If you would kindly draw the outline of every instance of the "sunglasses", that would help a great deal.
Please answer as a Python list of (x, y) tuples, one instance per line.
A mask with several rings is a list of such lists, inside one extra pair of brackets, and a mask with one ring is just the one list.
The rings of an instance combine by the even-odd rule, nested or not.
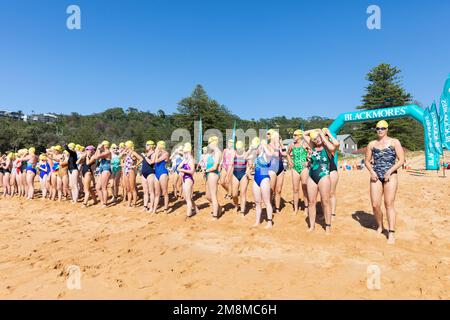
[(377, 131), (385, 131), (387, 128), (382, 127), (382, 128), (377, 127), (376, 130)]

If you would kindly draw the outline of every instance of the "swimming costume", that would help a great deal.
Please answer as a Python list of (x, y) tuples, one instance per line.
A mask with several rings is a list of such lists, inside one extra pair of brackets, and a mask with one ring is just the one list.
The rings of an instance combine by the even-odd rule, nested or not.
[[(378, 149), (374, 147), (372, 150), (373, 159), (374, 161), (373, 168), (379, 179), (384, 184), (384, 176), (386, 172), (394, 166), (397, 157), (395, 149), (392, 145), (387, 148), (383, 149)], [(397, 171), (393, 172), (397, 174)]]
[(324, 177), (329, 175), (330, 171), (329, 170), (329, 166), (330, 160), (326, 151), (324, 147), (322, 150), (318, 151), (314, 147), (311, 157), (311, 166), (309, 172), (309, 174), (313, 181), (317, 184), (319, 183), (320, 179)]
[(49, 162), (43, 162), (45, 163), (40, 162), (38, 169), (39, 169), (39, 176), (40, 178), (44, 178), (45, 176), (49, 174), (51, 169), (49, 164), (47, 163)]
[(267, 178), (268, 179), (270, 179), (269, 173), (268, 173), (271, 168), (271, 161), (267, 162), (263, 157), (262, 155), (256, 158), (255, 163), (255, 169), (254, 180), (258, 186), (261, 186), (262, 181)]
[(223, 152), (223, 157), (222, 166), (227, 172), (228, 170), (228, 169), (233, 160), (233, 156), (234, 150), (231, 150), (227, 148)]
[(307, 151), (303, 146), (297, 147), (293, 146), (292, 150), (293, 160), (293, 169), (300, 174), (302, 174), (301, 173), (305, 167), (304, 165), (307, 161), (308, 152)]
[(331, 156), (330, 159), (330, 167), (329, 165), (330, 172), (334, 171), (338, 171), (336, 163), (333, 156)]
[(127, 176), (131, 171), (132, 171), (135, 169), (131, 167), (133, 167), (135, 162), (134, 162), (133, 158), (129, 155), (126, 156), (124, 163), (124, 171)]
[(115, 174), (121, 171), (121, 158), (118, 156), (117, 155), (113, 155), (111, 161), (111, 165), (112, 173)]
[(143, 157), (142, 167), (141, 171), (142, 175), (146, 180), (148, 176), (155, 173), (154, 165), (153, 164), (151, 165), (148, 163), (145, 157)]
[(85, 174), (89, 172), (92, 174), (94, 174), (94, 170), (93, 167), (95, 164), (95, 163), (90, 165), (86, 164), (90, 161), (90, 157), (89, 160), (86, 156), (85, 161), (82, 165), (81, 169), (82, 177), (85, 177)]
[(183, 160), (181, 156), (177, 155), (176, 155), (173, 162), (174, 165), (173, 170), (176, 174), (179, 174), (178, 170), (178, 166), (180, 165)]
[(101, 174), (105, 171), (107, 171), (111, 173), (111, 160), (103, 158), (101, 160), (100, 158), (99, 169), (99, 173)]
[[(206, 170), (211, 169), (214, 165), (214, 157), (210, 154), (208, 154), (206, 162)], [(207, 178), (209, 173), (214, 173), (220, 176), (218, 169), (215, 170), (211, 172), (207, 172), (206, 175)]]
[(275, 172), (277, 176), (281, 174), (284, 170), (283, 160), (280, 149), (275, 149), (278, 154), (278, 156), (274, 156), (271, 158), (270, 165), (270, 171), (271, 171)]
[(34, 173), (35, 175), (37, 172), (35, 168), (36, 164), (32, 164), (27, 162), (26, 165), (26, 170), (27, 172), (30, 171)]
[(60, 162), (53, 161), (52, 171), (51, 169), (51, 171), (57, 174), (58, 174), (59, 168), (60, 170), (59, 163)]
[(237, 179), (239, 182), (246, 174), (247, 164), (247, 160), (245, 159), (245, 155), (243, 158), (242, 156), (240, 157), (236, 154), (233, 161), (234, 165), (233, 174)]
[(165, 174), (167, 175), (168, 173), (168, 171), (166, 167), (166, 160), (163, 160), (158, 163), (155, 163), (155, 173), (156, 179), (158, 179), (159, 180), (161, 176)]
[(77, 164), (76, 164), (78, 157), (76, 152), (69, 149), (68, 146), (65, 146), (65, 150), (67, 150), (69, 154), (68, 163), (68, 169), (71, 174), (73, 170), (78, 170)]
[(26, 161), (22, 161), (21, 163), (20, 170), (22, 173), (26, 172), (27, 170), (28, 163)]
[[(194, 182), (193, 176), (190, 174), (184, 173), (183, 176), (183, 183), (187, 180), (189, 179), (193, 181)], [(183, 170), (191, 170), (191, 169), (188, 163), (184, 163), (182, 167)]]

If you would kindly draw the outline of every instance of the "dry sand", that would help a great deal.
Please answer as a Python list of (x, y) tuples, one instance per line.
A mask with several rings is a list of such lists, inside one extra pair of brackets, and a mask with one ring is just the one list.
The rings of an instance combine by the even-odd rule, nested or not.
[[(121, 204), (103, 210), (98, 207), (83, 209), (78, 205), (38, 200), (28, 201), (17, 199), (0, 199), (0, 298), (5, 299), (347, 299), (450, 299), (450, 195), (450, 177), (440, 179), (435, 172), (423, 176), (415, 176), (403, 171), (399, 174), (400, 183), (396, 205), (398, 211), (397, 242), (394, 246), (387, 244), (385, 236), (378, 235), (372, 228), (374, 223), (369, 197), (369, 174), (365, 171), (342, 172), (338, 192), (338, 215), (330, 237), (319, 226), (314, 233), (306, 233), (307, 225), (302, 212), (296, 216), (292, 213), (290, 175), (286, 176), (283, 198), (288, 201), (281, 214), (275, 216), (275, 227), (271, 230), (249, 228), (254, 222), (255, 214), (253, 208), (246, 217), (238, 216), (230, 210), (217, 222), (210, 221), (210, 209), (203, 196), (197, 201), (201, 208), (200, 214), (185, 222), (185, 206), (177, 203), (175, 212), (169, 215), (159, 214), (153, 216), (140, 212), (141, 208), (127, 208)], [(381, 290), (369, 290), (366, 285), (366, 268), (375, 263), (381, 268)], [(69, 290), (66, 286), (68, 265), (78, 265), (81, 270), (81, 290)], [(204, 191), (204, 181), (197, 177), (196, 191)], [(220, 197), (222, 204), (228, 203), (221, 190)]]

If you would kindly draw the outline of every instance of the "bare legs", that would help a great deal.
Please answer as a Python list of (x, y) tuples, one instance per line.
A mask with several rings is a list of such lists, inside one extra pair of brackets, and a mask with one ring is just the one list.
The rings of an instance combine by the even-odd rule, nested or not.
[(339, 180), (339, 176), (337, 171), (331, 171), (330, 173), (331, 185), (330, 196), (331, 208), (332, 220), (334, 220), (334, 218), (336, 215), (336, 206), (337, 202), (336, 197), (336, 193), (337, 185)]
[(186, 209), (187, 217), (191, 217), (193, 215), (192, 213), (192, 209), (195, 208), (195, 211), (197, 215), (199, 209), (198, 208), (193, 200), (193, 183), (192, 179), (186, 179), (183, 183), (183, 190), (184, 198), (186, 202)]
[(4, 197), (9, 196), (7, 195), (12, 196), (10, 180), (11, 180), (10, 173), (5, 173), (3, 176), (3, 191)]
[(316, 213), (317, 196), (319, 192), (320, 193), (322, 205), (324, 213), (326, 227), (325, 228), (328, 234), (331, 230), (331, 210), (330, 197), (331, 181), (328, 175), (321, 178), (318, 185), (310, 178), (307, 185), (309, 204), (309, 208), (308, 212), (310, 225), (308, 231), (312, 231), (315, 229)]
[(231, 184), (229, 183), (227, 183), (227, 170), (226, 168), (222, 168), (220, 175), (219, 183), (226, 192), (226, 195), (231, 195)]
[(296, 170), (292, 169), (292, 176), (293, 196), (293, 205), (294, 213), (297, 214), (298, 212), (299, 192), (299, 191), (301, 184), (301, 176)]
[(28, 200), (32, 200), (34, 196), (34, 183), (35, 173), (31, 171), (27, 171), (26, 174), (26, 180), (28, 188), (27, 189), (27, 198)]
[(108, 188), (109, 179), (111, 174), (110, 171), (106, 170), (102, 172), (98, 178), (98, 182), (96, 188), (100, 201), (102, 205), (102, 208), (105, 208), (107, 206), (108, 198)]
[(268, 221), (265, 228), (272, 228), (273, 224), (273, 211), (271, 201), (271, 192), (270, 179), (265, 178), (261, 183), (260, 186), (254, 181), (253, 186), (253, 194), (255, 202), (256, 208), (256, 219), (254, 227), (258, 226), (261, 222), (261, 218), (262, 208), (261, 204), (264, 203), (266, 208)]
[(388, 221), (388, 244), (395, 244), (395, 235), (396, 211), (394, 205), (398, 184), (398, 179), (397, 174), (392, 174), (389, 181), (384, 183), (378, 180), (370, 183), (370, 192), (373, 212), (378, 226), (377, 231), (380, 235), (383, 231), (383, 214), (381, 208), (381, 204), (383, 193), (384, 195), (384, 203)]
[(97, 203), (96, 195), (95, 194), (91, 188), (92, 174), (91, 172), (87, 172), (84, 177), (83, 179), (84, 197), (83, 207), (87, 207), (89, 199), (90, 195), (94, 201), (94, 204)]
[(155, 193), (154, 206), (152, 211), (154, 214), (157, 210), (157, 206), (158, 207), (161, 194), (163, 195), (164, 199), (164, 211), (167, 212), (168, 208), (169, 199), (168, 192), (168, 187), (169, 179), (167, 174), (162, 174), (159, 178), (159, 179), (154, 178)]
[(209, 172), (207, 177), (206, 186), (206, 195), (208, 200), (212, 205), (212, 210), (214, 220), (219, 218), (219, 205), (217, 197), (217, 190), (219, 178), (217, 174), (213, 172)]
[(240, 201), (240, 212), (245, 215), (246, 205), (246, 198), (248, 183), (248, 179), (246, 175), (243, 176), (240, 182), (233, 174), (232, 181), (232, 191), (233, 203), (237, 212), (239, 209), (239, 199)]

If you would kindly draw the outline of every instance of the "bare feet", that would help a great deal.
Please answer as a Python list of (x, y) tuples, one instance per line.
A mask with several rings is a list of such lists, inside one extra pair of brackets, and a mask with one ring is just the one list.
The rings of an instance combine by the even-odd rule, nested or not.
[(388, 235), (388, 239), (387, 243), (390, 244), (395, 244), (395, 231), (391, 230), (390, 229)]
[(316, 229), (313, 227), (309, 227), (311, 228), (308, 228), (307, 232), (312, 232)]
[(272, 221), (268, 221), (266, 226), (263, 228), (267, 229), (271, 229), (273, 226), (273, 222)]

